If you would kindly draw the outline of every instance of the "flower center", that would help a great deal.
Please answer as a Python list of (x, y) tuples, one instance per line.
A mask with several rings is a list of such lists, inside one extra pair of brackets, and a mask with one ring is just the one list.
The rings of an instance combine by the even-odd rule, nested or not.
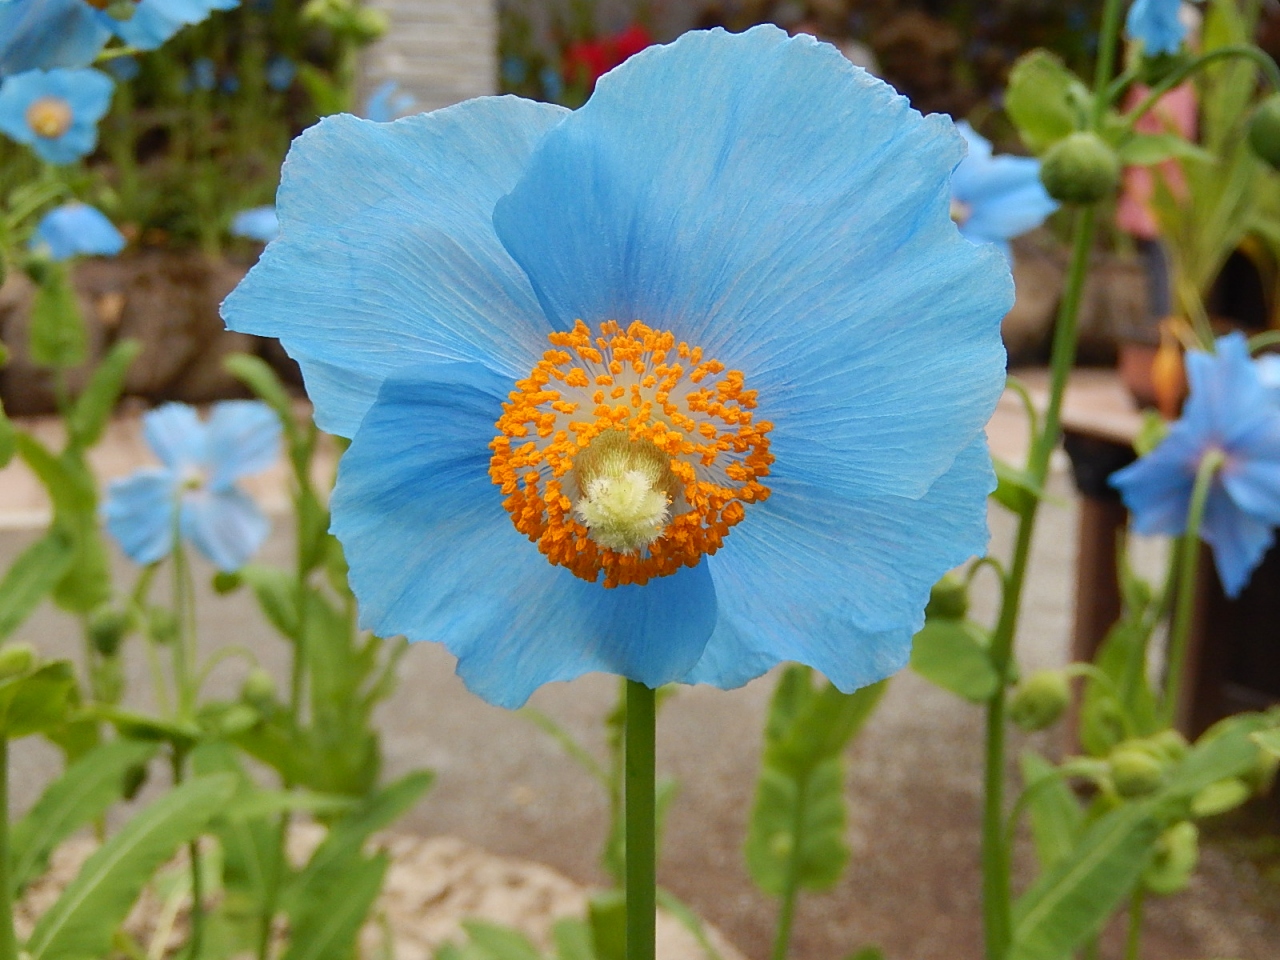
[(603, 570), (605, 587), (645, 582), (695, 564), (720, 548), (731, 528), (745, 518), (744, 505), (765, 500), (771, 492), (761, 482), (773, 461), (767, 436), (773, 425), (753, 418), (757, 392), (745, 389), (745, 377), (665, 331), (657, 331), (636, 320), (625, 329), (615, 321), (604, 322), (596, 336), (579, 320), (572, 331), (549, 334), (551, 346), (525, 379), (517, 381), (496, 427), (489, 472), (517, 529), (534, 541), (550, 561), (593, 583)]
[(61, 137), (70, 129), (73, 117), (70, 105), (65, 99), (53, 96), (45, 96), (37, 99), (31, 103), (26, 112), (26, 119), (29, 126), (38, 136), (49, 139)]
[(972, 214), (972, 209), (970, 204), (952, 198), (950, 205), (950, 217), (957, 225), (963, 227)]

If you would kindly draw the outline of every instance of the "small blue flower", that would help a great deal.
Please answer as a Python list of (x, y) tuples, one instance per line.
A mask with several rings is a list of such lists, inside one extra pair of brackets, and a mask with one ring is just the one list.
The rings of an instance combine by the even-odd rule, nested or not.
[(275, 208), (269, 205), (242, 211), (236, 214), (232, 221), (230, 231), (232, 235), (267, 243), (275, 239), (279, 233), (279, 223)]
[(544, 68), (538, 73), (543, 93), (550, 102), (557, 102), (564, 93), (564, 83), (563, 78), (558, 70), (549, 66)]
[(255, 401), (229, 401), (215, 404), (207, 423), (200, 420), (194, 407), (172, 402), (149, 412), (143, 417), (145, 440), (164, 466), (141, 469), (128, 477), (110, 482), (103, 512), (107, 528), (133, 562), (145, 565), (157, 562), (171, 553), (177, 534), (187, 540), (222, 571), (237, 571), (264, 542), (270, 525), (258, 506), (234, 484), (238, 478), (268, 469), (279, 456), (281, 428), (278, 419), (265, 404)]
[(955, 170), (952, 180), (953, 215), (963, 236), (975, 243), (991, 243), (997, 245), (1006, 255), (1010, 255), (1009, 240), (1039, 226), (1059, 206), (1045, 191), (1039, 177), (1038, 159), (1009, 155), (993, 156), (990, 142), (975, 132), (967, 122), (961, 121), (956, 126), (968, 145), (968, 153)]
[(79, 201), (62, 205), (47, 213), (40, 221), (30, 242), (31, 249), (43, 252), (55, 261), (62, 261), (78, 255), (98, 255), (113, 256), (121, 251), (125, 244), (125, 239), (108, 218), (95, 208)]
[(287, 90), (292, 84), (298, 71), (295, 63), (287, 57), (275, 56), (268, 62), (266, 70), (266, 82), (271, 89), (280, 92)]
[(945, 117), (926, 117), (830, 46), (765, 25), (740, 34), (697, 31), (639, 54), (604, 77), (578, 112), (514, 97), (484, 98), (387, 124), (329, 116), (294, 141), (277, 198), (283, 231), (223, 307), (231, 329), (278, 337), (302, 368), (321, 426), (351, 439), (332, 502), (334, 531), (344, 544), (363, 624), (378, 633), (446, 643), (467, 686), (492, 703), (516, 707), (541, 684), (600, 669), (653, 685), (674, 681), (736, 687), (786, 659), (814, 665), (845, 691), (876, 681), (904, 666), (933, 582), (987, 544), (985, 497), (995, 484), (982, 430), (1005, 383), (999, 323), (1013, 301), (1008, 264), (998, 251), (962, 240), (949, 217), (949, 181), (964, 144)]
[(111, 74), (117, 81), (128, 82), (136, 78), (141, 70), (137, 58), (130, 56), (115, 56), (106, 61), (103, 68)]
[(97, 143), (97, 124), (110, 107), (114, 82), (105, 74), (93, 69), (55, 69), (50, 71), (35, 70), (7, 77), (0, 84), (0, 130), (15, 141), (28, 145), (43, 159), (54, 164), (68, 164), (91, 152)]
[(1219, 450), (1226, 461), (1215, 477), (1208, 498), (1200, 537), (1212, 546), (1219, 577), (1228, 596), (1238, 595), (1273, 542), (1276, 528), (1280, 523), (1280, 408), (1259, 375), (1259, 366), (1251, 359), (1246, 339), (1237, 332), (1218, 339), (1216, 354), (1192, 351), (1185, 356), (1190, 392), (1182, 415), (1156, 450), (1110, 478), (1133, 515), (1133, 526), (1138, 533), (1176, 535), (1183, 534), (1198, 465), (1209, 450)]
[(364, 117), (374, 122), (389, 122), (405, 115), (412, 111), (416, 103), (415, 99), (410, 93), (400, 91), (396, 81), (388, 80), (375, 89), (365, 102)]
[(1126, 18), (1126, 31), (1131, 38), (1141, 42), (1146, 55), (1171, 54), (1178, 52), (1187, 33), (1187, 27), (1180, 17), (1182, 0), (1134, 0)]
[(91, 64), (110, 36), (110, 31), (98, 20), (97, 12), (82, 0), (11, 0), (0, 4), (0, 77), (37, 69), (84, 67)]
[(515, 56), (507, 56), (502, 60), (501, 73), (504, 83), (510, 86), (518, 86), (526, 81), (528, 74), (528, 64), (523, 58)]
[(187, 83), (188, 89), (193, 90), (209, 91), (213, 90), (217, 82), (217, 73), (215, 63), (208, 56), (195, 59), (191, 66)]
[(99, 22), (131, 46), (141, 50), (151, 50), (159, 47), (185, 26), (200, 23), (208, 17), (212, 11), (232, 9), (238, 5), (239, 0), (141, 0), (136, 5), (132, 17), (126, 20), (115, 20), (104, 12), (97, 12)]

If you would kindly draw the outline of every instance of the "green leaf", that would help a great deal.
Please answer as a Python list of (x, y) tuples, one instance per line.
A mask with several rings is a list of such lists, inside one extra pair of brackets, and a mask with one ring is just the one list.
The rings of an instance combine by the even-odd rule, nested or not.
[(599, 960), (626, 960), (626, 903), (624, 894), (619, 890), (610, 890), (591, 896), (588, 906), (588, 918), (595, 957)]
[(292, 403), (287, 391), (268, 363), (257, 356), (237, 353), (223, 359), (223, 368), (243, 383), (276, 413), (286, 434), (291, 440), (297, 428)]
[(1132, 891), (1148, 861), (1159, 834), (1159, 826), (1146, 805), (1128, 804), (1111, 811), (1089, 827), (1071, 852), (1043, 874), (1016, 902), (1009, 960), (1062, 960), (1101, 928), (1120, 902)]
[(1060, 775), (1056, 767), (1034, 752), (1028, 751), (1022, 754), (1020, 761), (1036, 853), (1042, 870), (1046, 870), (1068, 854), (1074, 846), (1083, 823), (1084, 814), (1080, 804), (1064, 777)]
[(150, 742), (166, 742), (185, 750), (191, 748), (201, 737), (200, 728), (188, 722), (156, 717), (121, 708), (96, 704), (88, 711), (93, 715), (113, 725), (121, 735), (132, 739)]
[(869, 946), (860, 949), (849, 955), (845, 960), (886, 960), (885, 954), (881, 948), (874, 946)]
[(142, 342), (132, 339), (125, 339), (117, 342), (95, 370), (87, 385), (76, 401), (67, 419), (67, 426), (72, 442), (82, 448), (89, 448), (98, 442), (123, 389), (128, 369), (141, 351)]
[(248, 795), (235, 798), (220, 815), (224, 819), (233, 821), (271, 817), (286, 812), (302, 812), (322, 816), (330, 816), (346, 813), (355, 808), (358, 801), (349, 796), (319, 793), (304, 789), (281, 790), (255, 789)]
[(21, 432), (16, 439), (18, 453), (48, 492), (56, 514), (93, 514), (96, 507), (96, 484), (94, 478), (82, 461), (77, 458), (59, 457), (49, 451), (33, 438)]
[(1249, 785), (1236, 776), (1212, 783), (1195, 794), (1191, 801), (1191, 814), (1197, 818), (1204, 818), (1218, 815), (1239, 807), (1249, 799), (1253, 792)]
[(281, 960), (350, 960), (361, 927), (381, 889), (384, 876), (390, 861), (386, 853), (380, 853), (371, 858), (358, 858), (344, 870), (339, 882), (333, 884), (308, 902), (291, 927), (291, 941)]
[(66, 720), (75, 691), (75, 676), (68, 661), (56, 661), (45, 665), (28, 674), (0, 682), (0, 730), (9, 739), (18, 739), (62, 725)]
[(67, 268), (62, 264), (51, 264), (37, 288), (31, 310), (29, 332), (29, 351), (32, 361), (44, 367), (65, 368), (77, 366), (87, 358), (87, 334)]
[[(1241, 714), (1221, 721), (1204, 734), (1194, 745), (1186, 757), (1173, 771), (1158, 799), (1175, 807), (1182, 802), (1190, 802), (1194, 796), (1212, 784), (1233, 777), (1243, 777), (1256, 768), (1261, 751), (1251, 735), (1270, 724), (1264, 714)], [(1180, 811), (1174, 810), (1170, 815), (1177, 816)]]
[(542, 960), (541, 954), (526, 936), (515, 929), (480, 920), (465, 920), (461, 922), (472, 943), (494, 960)]
[(191, 779), (175, 788), (135, 816), (89, 858), (53, 906), (41, 916), (24, 950), (35, 960), (89, 960), (108, 955), (115, 930), (124, 919), (143, 886), (180, 845), (199, 836), (218, 809), (230, 798), (235, 786), (234, 777), (226, 774)]
[(821, 762), (809, 772), (796, 776), (768, 765), (762, 766), (745, 846), (747, 864), (756, 886), (771, 896), (783, 896), (793, 879), (799, 888), (822, 890), (830, 888), (839, 878), (850, 855), (845, 842), (845, 812), (843, 792), (844, 766), (839, 757)]
[(1161, 163), (1171, 159), (1189, 159), (1211, 164), (1216, 163), (1216, 158), (1202, 148), (1173, 133), (1161, 133), (1157, 134), (1134, 134), (1123, 141), (1118, 148), (1118, 156), (1123, 166), (1148, 166)]
[(1029, 148), (1039, 155), (1055, 143), (1083, 126), (1083, 107), (1089, 100), (1089, 91), (1058, 57), (1043, 50), (1035, 50), (1019, 58), (1011, 70), (1005, 98), (1005, 108)]
[(974, 703), (983, 703), (990, 699), (1000, 686), (999, 676), (991, 660), (986, 632), (971, 620), (929, 620), (913, 640), (910, 664), (915, 671), (936, 685)]
[(20, 890), (42, 873), (54, 848), (79, 828), (101, 815), (122, 796), (126, 775), (130, 770), (147, 761), (156, 751), (155, 745), (124, 740), (117, 740), (94, 748), (71, 765), (59, 778), (49, 785), (27, 814), (13, 825), (11, 839), (11, 876), (15, 889)]
[(0, 468), (7, 466), (16, 452), (16, 428), (4, 410), (3, 403), (0, 401)]
[(1034, 484), (1026, 472), (997, 457), (993, 457), (993, 463), (997, 479), (997, 486), (991, 495), (998, 503), (1019, 517), (1026, 512), (1036, 500), (1043, 499), (1045, 495), (1043, 489)]
[(257, 564), (248, 564), (239, 571), (242, 580), (250, 585), (266, 618), (283, 635), (296, 641), (298, 637), (298, 628), (296, 581), (292, 573), (283, 569)]
[(586, 922), (577, 918), (570, 917), (557, 920), (552, 929), (552, 936), (556, 952), (556, 960), (597, 960), (592, 946), (590, 929)]
[(781, 686), (775, 711), (772, 707), (766, 730), (765, 763), (797, 773), (806, 771), (827, 760), (838, 756), (870, 717), (887, 687), (887, 682), (876, 683), (847, 695), (826, 681), (815, 691), (811, 684), (812, 670), (792, 664), (784, 674), (799, 678), (799, 692), (791, 681)]
[(1261, 748), (1276, 757), (1280, 757), (1280, 728), (1270, 730), (1255, 732), (1250, 736)]
[(66, 572), (74, 557), (74, 544), (63, 534), (55, 529), (26, 548), (6, 573), (0, 584), (0, 639), (7, 637), (23, 623)]

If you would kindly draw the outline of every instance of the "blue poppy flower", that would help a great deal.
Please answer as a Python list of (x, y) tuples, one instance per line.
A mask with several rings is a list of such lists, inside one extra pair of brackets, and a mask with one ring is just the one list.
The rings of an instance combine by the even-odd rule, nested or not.
[(968, 145), (968, 152), (955, 171), (952, 181), (952, 212), (962, 235), (974, 243), (991, 243), (997, 245), (1006, 255), (1010, 255), (1009, 240), (1039, 226), (1059, 206), (1047, 193), (1039, 178), (1039, 161), (1034, 158), (1009, 155), (993, 156), (990, 142), (975, 132), (967, 122), (962, 121), (956, 125)]
[(1174, 535), (1183, 534), (1197, 470), (1205, 453), (1215, 449), (1225, 454), (1225, 462), (1212, 482), (1200, 535), (1212, 548), (1219, 577), (1228, 596), (1238, 595), (1273, 542), (1276, 528), (1280, 523), (1280, 410), (1251, 358), (1245, 337), (1237, 332), (1218, 339), (1216, 353), (1189, 352), (1185, 358), (1190, 391), (1182, 415), (1156, 450), (1110, 478), (1133, 515), (1133, 526), (1138, 533)]
[(275, 239), (279, 232), (279, 223), (275, 208), (269, 205), (238, 212), (233, 219), (230, 230), (232, 235), (267, 243)]
[(268, 62), (265, 76), (268, 87), (280, 93), (290, 88), (295, 78), (297, 71), (297, 65), (287, 57), (275, 56)]
[(85, 67), (92, 62), (111, 35), (109, 29), (101, 23), (95, 10), (82, 0), (11, 0), (0, 4), (0, 77), (40, 69)]
[(100, 255), (113, 256), (121, 251), (125, 244), (125, 239), (108, 218), (95, 208), (81, 202), (72, 202), (53, 209), (40, 220), (30, 242), (31, 249), (43, 252), (55, 261), (62, 261), (78, 255)]
[(54, 69), (49, 71), (35, 70), (9, 76), (0, 82), (0, 131), (16, 141), (30, 146), (42, 159), (54, 164), (68, 164), (91, 152), (97, 143), (97, 124), (110, 107), (114, 82), (105, 74), (93, 69)]
[(126, 20), (115, 20), (105, 12), (98, 12), (99, 21), (129, 45), (141, 50), (152, 50), (162, 45), (185, 26), (197, 24), (206, 19), (212, 11), (232, 9), (239, 4), (239, 0), (140, 0), (135, 6), (132, 17)]
[(580, 111), (510, 97), (484, 98), (386, 125), (330, 116), (302, 135), (287, 158), (277, 204), (284, 230), (223, 307), (230, 328), (280, 338), (302, 367), (321, 427), (352, 439), (332, 501), (334, 531), (344, 544), (363, 624), (379, 634), (445, 642), (469, 688), (494, 704), (518, 706), (540, 685), (598, 669), (654, 685), (676, 680), (736, 687), (785, 659), (814, 665), (845, 691), (876, 681), (904, 666), (933, 582), (987, 544), (985, 497), (994, 481), (982, 431), (1005, 382), (999, 323), (1013, 300), (1008, 264), (996, 250), (964, 242), (948, 218), (949, 176), (964, 150), (950, 120), (917, 114), (906, 100), (823, 44), (764, 25), (741, 34), (697, 31), (639, 54), (603, 78)]
[(366, 101), (364, 109), (364, 116), (371, 121), (380, 122), (390, 122), (411, 112), (416, 104), (416, 99), (409, 93), (400, 91), (397, 81), (388, 80), (376, 88)]
[(1135, 0), (1128, 12), (1126, 22), (1126, 31), (1131, 38), (1141, 42), (1146, 55), (1171, 54), (1178, 52), (1187, 33), (1187, 27), (1180, 17), (1182, 0)]
[(176, 535), (188, 540), (221, 571), (236, 571), (258, 550), (269, 532), (269, 523), (257, 505), (234, 484), (238, 478), (267, 469), (279, 456), (281, 430), (278, 419), (265, 404), (255, 401), (229, 401), (215, 404), (207, 422), (201, 422), (195, 409), (179, 402), (167, 404), (144, 414), (144, 437), (164, 466), (144, 469), (109, 484), (103, 514), (108, 529), (131, 560), (144, 565), (158, 562), (172, 551)]

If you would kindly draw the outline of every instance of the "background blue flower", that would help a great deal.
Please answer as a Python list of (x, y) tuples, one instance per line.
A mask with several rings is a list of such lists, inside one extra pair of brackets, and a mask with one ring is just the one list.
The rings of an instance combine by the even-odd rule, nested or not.
[(57, 262), (79, 255), (103, 255), (112, 256), (120, 252), (125, 244), (125, 239), (108, 218), (95, 208), (81, 202), (72, 202), (56, 208), (45, 215), (38, 224), (29, 244), (33, 250), (42, 251)]
[(50, 71), (35, 70), (7, 77), (0, 84), (0, 131), (16, 141), (30, 146), (43, 159), (54, 164), (67, 164), (91, 152), (97, 143), (97, 123), (109, 109), (114, 83), (106, 74), (92, 69), (55, 69)]
[(83, 0), (11, 0), (0, 5), (0, 77), (37, 69), (84, 67), (91, 63), (110, 36), (110, 31), (98, 20), (97, 13)]
[(1134, 528), (1138, 533), (1180, 535), (1185, 531), (1188, 509), (1198, 467), (1206, 451), (1217, 449), (1225, 455), (1225, 463), (1213, 480), (1200, 536), (1211, 545), (1220, 579), (1228, 596), (1238, 595), (1273, 542), (1276, 526), (1280, 525), (1280, 407), (1261, 380), (1243, 334), (1233, 333), (1218, 340), (1216, 354), (1192, 351), (1185, 356), (1190, 392), (1181, 417), (1171, 428), (1165, 440), (1147, 456), (1111, 477), (1132, 514)]
[(993, 156), (990, 142), (975, 132), (967, 122), (962, 121), (956, 125), (968, 145), (968, 153), (955, 170), (952, 179), (953, 212), (962, 235), (974, 243), (995, 243), (1006, 255), (1010, 255), (1009, 240), (1041, 225), (1048, 216), (1058, 209), (1058, 204), (1048, 195), (1039, 178), (1039, 161), (1034, 158), (1007, 155)]
[(288, 89), (292, 84), (297, 72), (297, 65), (287, 57), (275, 56), (268, 62), (266, 70), (266, 80), (269, 87), (274, 90), (282, 92)]
[(99, 22), (128, 44), (141, 50), (151, 50), (159, 47), (185, 26), (198, 23), (207, 18), (212, 11), (232, 9), (239, 4), (239, 0), (141, 0), (136, 5), (133, 15), (129, 20), (115, 20), (104, 12), (97, 13)]
[(405, 115), (413, 110), (416, 100), (411, 94), (401, 91), (396, 81), (388, 79), (373, 91), (365, 102), (364, 111), (365, 118), (377, 122), (389, 122)]
[(230, 229), (232, 235), (267, 243), (275, 239), (279, 233), (279, 223), (275, 207), (268, 205), (238, 212), (234, 217)]
[[(985, 498), (994, 483), (982, 431), (1005, 382), (999, 325), (1013, 298), (1007, 263), (997, 250), (963, 241), (949, 219), (950, 175), (964, 148), (948, 119), (927, 117), (826, 45), (764, 26), (741, 34), (695, 32), (636, 56), (601, 80), (588, 104), (577, 112), (509, 97), (482, 99), (386, 125), (329, 117), (294, 142), (277, 199), (284, 230), (223, 308), (232, 329), (280, 338), (302, 366), (321, 426), (352, 439), (333, 500), (333, 529), (345, 545), (364, 625), (380, 634), (445, 641), (470, 689), (498, 705), (517, 706), (541, 683), (602, 669), (653, 685), (674, 680), (735, 687), (785, 659), (812, 664), (846, 690), (878, 680), (904, 665), (932, 584), (943, 572), (986, 547)], [(706, 349), (758, 390), (757, 416), (773, 424), (769, 499), (751, 504), (718, 553), (668, 576), (610, 590), (551, 564), (514, 526), (488, 473), (495, 426), (509, 393), (548, 347), (547, 333), (571, 329), (577, 320), (637, 319)]]
[(1142, 42), (1145, 53), (1149, 55), (1176, 53), (1181, 46), (1188, 29), (1179, 16), (1182, 0), (1135, 0), (1127, 13), (1126, 30), (1131, 38)]
[(261, 545), (269, 531), (269, 523), (257, 505), (234, 484), (238, 478), (267, 469), (279, 456), (281, 430), (278, 419), (266, 405), (256, 401), (231, 401), (215, 404), (207, 422), (201, 422), (194, 407), (171, 402), (144, 415), (144, 436), (164, 466), (139, 470), (130, 476), (110, 483), (103, 512), (107, 527), (128, 557), (140, 564), (154, 564), (169, 554), (179, 533), (222, 571), (238, 570)]

